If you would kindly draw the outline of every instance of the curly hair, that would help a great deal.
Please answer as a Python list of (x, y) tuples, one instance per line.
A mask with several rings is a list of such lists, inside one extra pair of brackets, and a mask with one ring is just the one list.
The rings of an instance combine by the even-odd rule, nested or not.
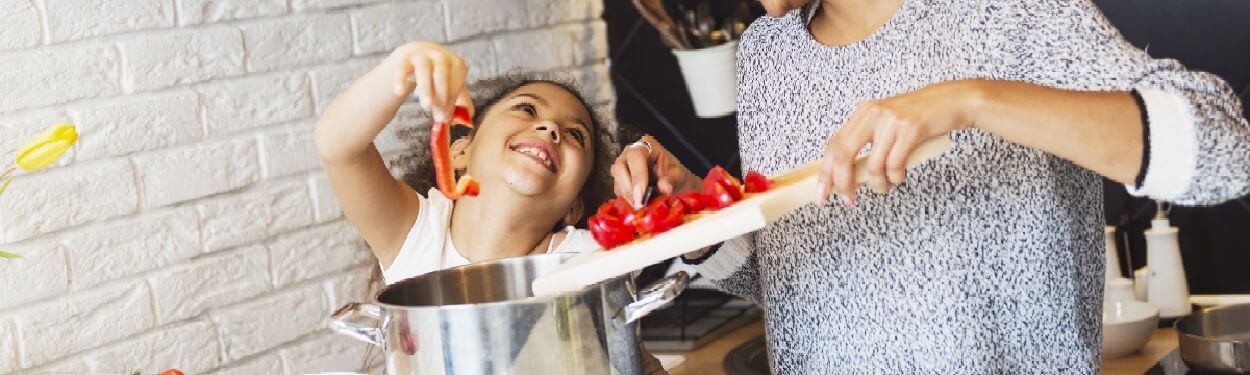
[[(614, 156), (620, 147), (614, 126), (603, 121), (603, 116), (583, 97), (573, 79), (564, 75), (527, 73), (514, 73), (478, 81), (473, 85), (470, 94), (477, 110), (473, 119), (474, 127), (467, 131), (461, 127), (453, 128), (452, 140), (464, 137), (473, 137), (481, 127), (485, 114), (507, 96), (524, 86), (538, 83), (555, 85), (562, 88), (574, 96), (585, 107), (591, 118), (590, 137), (594, 143), (590, 172), (578, 196), (584, 208), (584, 213), (576, 223), (563, 223), (569, 225), (585, 226), (586, 220), (599, 203), (611, 198), (612, 193), (609, 169)], [(400, 130), (397, 134), (398, 138), (411, 146), (390, 163), (391, 170), (399, 172), (400, 179), (418, 192), (424, 192), (436, 185), (431, 159), (427, 150), (429, 131), (427, 127)], [(562, 223), (556, 223), (554, 229), (560, 228)]]

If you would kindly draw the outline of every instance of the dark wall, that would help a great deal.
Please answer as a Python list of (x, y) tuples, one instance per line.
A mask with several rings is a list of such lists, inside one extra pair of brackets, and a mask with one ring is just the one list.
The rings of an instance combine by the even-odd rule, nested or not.
[[(661, 44), (657, 31), (639, 17), (629, 0), (607, 0), (604, 17), (608, 25), (612, 78), (618, 95), (617, 118), (624, 124), (654, 135), (696, 173), (702, 174), (713, 165), (722, 165), (738, 174), (736, 118), (699, 119), (695, 117), (675, 60), (668, 48)], [(1133, 44), (1146, 49), (1152, 56), (1178, 59), (1191, 69), (1213, 72), (1222, 77), (1241, 95), (1243, 102), (1250, 101), (1250, 0), (1096, 0), (1107, 16)], [(1250, 202), (1250, 197), (1218, 206), (1197, 208), (1178, 207), (1171, 210), (1171, 221), (1179, 227), (1183, 259), (1192, 293), (1250, 293)], [(1109, 182), (1104, 185), (1107, 221), (1129, 235), (1127, 243), (1137, 268), (1144, 263), (1145, 248), (1142, 232), (1155, 212), (1153, 201), (1128, 196), (1122, 185)], [(1125, 240), (1121, 238), (1119, 249), (1125, 250)]]

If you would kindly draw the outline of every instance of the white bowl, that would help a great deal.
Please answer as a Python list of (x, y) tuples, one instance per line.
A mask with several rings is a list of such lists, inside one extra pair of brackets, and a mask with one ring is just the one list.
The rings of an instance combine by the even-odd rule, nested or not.
[(1103, 327), (1101, 353), (1103, 358), (1116, 358), (1135, 353), (1149, 341), (1157, 327), (1159, 314), (1158, 308), (1148, 303), (1133, 301), (1122, 301), (1104, 304), (1103, 317)]

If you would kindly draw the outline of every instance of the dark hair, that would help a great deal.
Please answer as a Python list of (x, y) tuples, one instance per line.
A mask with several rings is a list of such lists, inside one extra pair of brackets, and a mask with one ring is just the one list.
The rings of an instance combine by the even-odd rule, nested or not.
[[(609, 169), (614, 156), (619, 148), (614, 126), (604, 122), (602, 118), (576, 87), (573, 80), (561, 75), (551, 74), (513, 73), (473, 83), (470, 94), (475, 105), (476, 112), (473, 119), (474, 127), (469, 130), (459, 126), (453, 129), (452, 138), (473, 137), (481, 127), (484, 116), (503, 99), (520, 88), (532, 84), (548, 84), (560, 87), (574, 96), (586, 109), (590, 116), (590, 139), (594, 145), (591, 157), (591, 170), (578, 196), (584, 208), (583, 215), (573, 224), (584, 227), (586, 219), (592, 214), (599, 203), (611, 198), (611, 179)], [(435, 178), (428, 150), (429, 134), (428, 125), (415, 129), (406, 129), (398, 133), (398, 138), (412, 146), (391, 163), (391, 169), (400, 173), (400, 179), (417, 191), (422, 193), (435, 186)], [(554, 229), (562, 224), (557, 222)]]

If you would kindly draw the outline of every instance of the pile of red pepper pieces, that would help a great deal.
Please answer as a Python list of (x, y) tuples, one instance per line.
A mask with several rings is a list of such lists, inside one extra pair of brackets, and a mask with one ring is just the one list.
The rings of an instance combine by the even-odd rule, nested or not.
[(662, 196), (654, 199), (643, 207), (635, 210), (626, 199), (620, 198), (611, 199), (600, 206), (595, 214), (588, 219), (588, 226), (595, 240), (605, 249), (611, 249), (630, 242), (636, 239), (665, 232), (681, 224), (687, 216), (704, 211), (717, 211), (745, 198), (745, 194), (765, 192), (774, 184), (766, 176), (754, 171), (748, 172), (742, 182), (732, 176), (721, 167), (717, 166), (711, 170), (703, 180), (701, 191), (693, 191), (673, 196)]

